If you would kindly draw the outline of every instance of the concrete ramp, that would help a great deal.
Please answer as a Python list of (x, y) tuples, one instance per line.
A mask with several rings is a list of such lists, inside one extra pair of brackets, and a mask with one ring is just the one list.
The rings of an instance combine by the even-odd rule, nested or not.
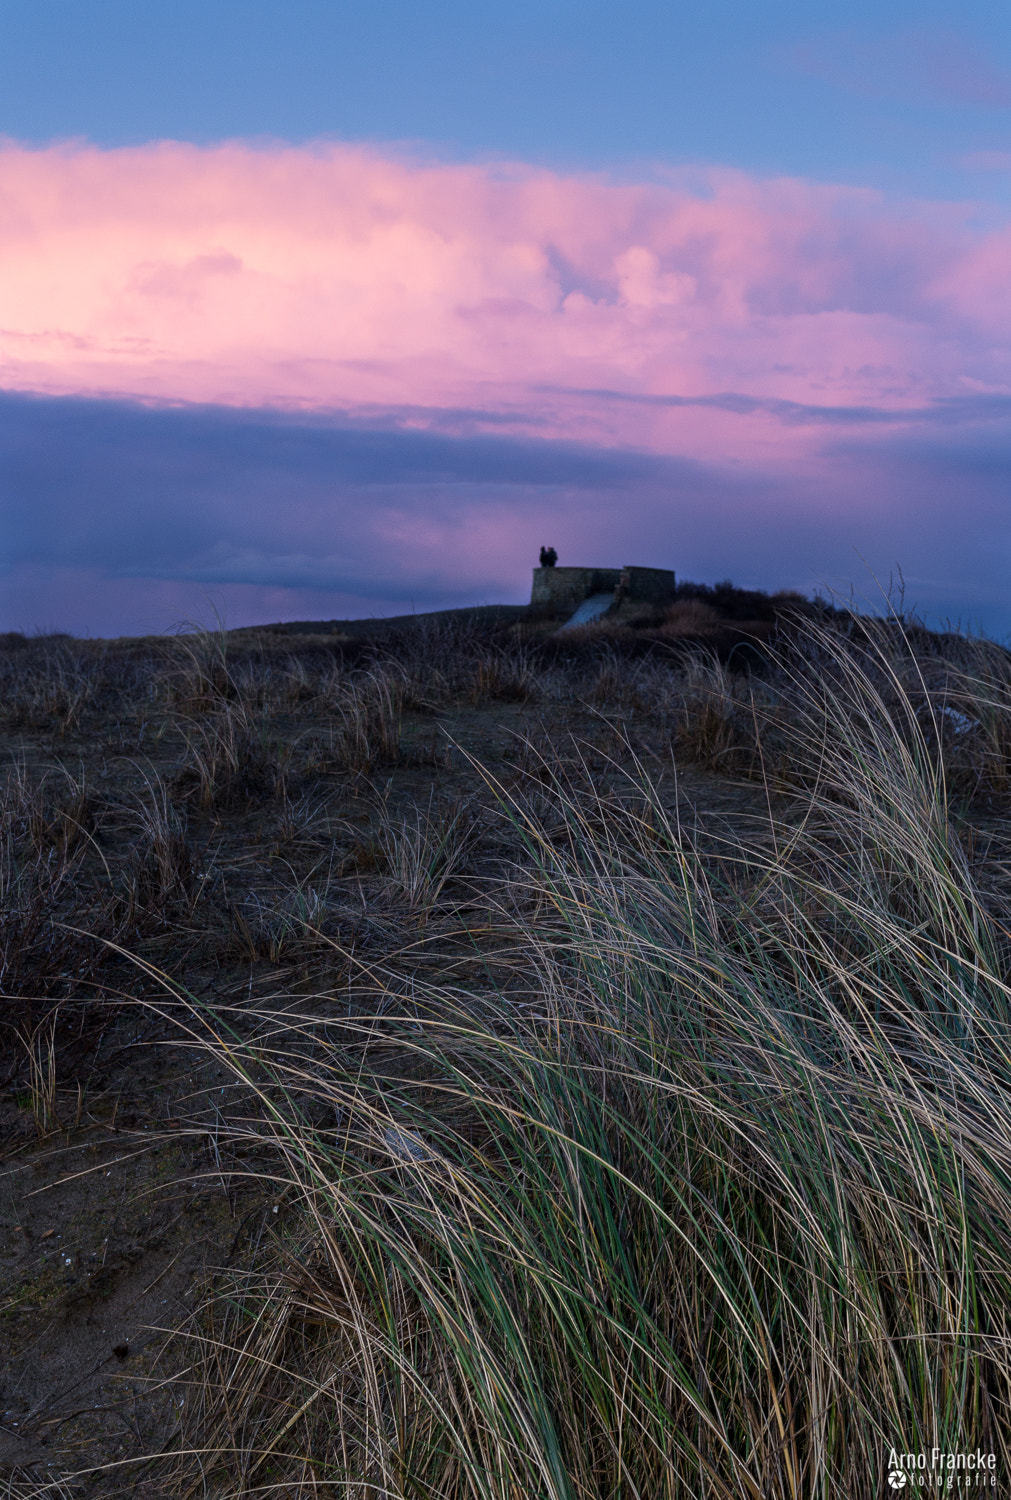
[(593, 594), (581, 603), (570, 618), (559, 628), (563, 631), (601, 619), (614, 603), (614, 593), (612, 591)]

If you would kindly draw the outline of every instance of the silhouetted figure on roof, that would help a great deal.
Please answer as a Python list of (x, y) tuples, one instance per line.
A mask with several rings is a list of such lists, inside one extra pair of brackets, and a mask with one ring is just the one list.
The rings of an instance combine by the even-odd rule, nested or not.
[(542, 546), (540, 550), (540, 566), (543, 568), (553, 568), (556, 564), (559, 556), (554, 548), (546, 548)]

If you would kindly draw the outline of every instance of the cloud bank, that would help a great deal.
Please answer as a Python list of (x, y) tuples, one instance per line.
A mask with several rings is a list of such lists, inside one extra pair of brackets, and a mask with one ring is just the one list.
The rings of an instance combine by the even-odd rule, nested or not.
[(910, 565), (931, 608), (997, 617), (1007, 539), (1006, 492), (1011, 430), (1011, 228), (967, 204), (894, 202), (870, 191), (712, 169), (630, 184), (512, 164), (452, 166), (356, 146), (165, 145), (107, 151), (81, 146), (0, 149), (0, 408), (8, 621), (157, 629), (136, 608), (165, 611), (200, 589), (224, 589), (238, 611), (353, 613), (523, 595), (536, 546), (550, 540), (574, 561), (666, 559), (681, 572), (731, 574), (773, 586), (857, 574), (856, 548), (875, 566)]

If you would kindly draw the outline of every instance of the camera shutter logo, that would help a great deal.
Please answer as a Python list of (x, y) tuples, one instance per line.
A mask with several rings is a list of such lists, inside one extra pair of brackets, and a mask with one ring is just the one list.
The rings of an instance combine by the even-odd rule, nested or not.
[(888, 1475), (888, 1483), (891, 1488), (897, 1490), (901, 1489), (907, 1484), (907, 1475), (903, 1470), (897, 1469), (891, 1469)]

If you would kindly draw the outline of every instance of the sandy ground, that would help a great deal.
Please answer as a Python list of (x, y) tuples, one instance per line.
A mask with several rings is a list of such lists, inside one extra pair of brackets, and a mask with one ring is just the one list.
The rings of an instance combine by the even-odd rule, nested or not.
[[(225, 1086), (167, 1022), (130, 996), (159, 1000), (158, 981), (111, 949), (97, 970), (110, 1018), (87, 1047), (65, 1044), (53, 1087), (42, 1062), (36, 1079), (13, 1053), (0, 1106), (0, 1354), (0, 1473), (24, 1486), (106, 1465), (100, 1478), (67, 1480), (69, 1494), (169, 1493), (136, 1462), (143, 1455), (172, 1448), (188, 1388), (184, 1341), (165, 1354), (167, 1331), (187, 1328), (223, 1269), (240, 1261), (251, 1238), (270, 1229), (274, 1203), (268, 1180), (233, 1177), (240, 1164), (217, 1144)], [(301, 774), (285, 796), (252, 797), (227, 810), (187, 811), (187, 836), (206, 886), (183, 920), (140, 924), (131, 951), (211, 1004), (278, 993), (327, 996), (348, 983), (348, 967), (338, 950), (424, 969), (428, 979), (455, 962), (454, 979), (467, 979), (458, 944), (439, 941), (439, 912), (428, 914), (422, 952), (417, 914), (406, 909), (377, 853), (378, 829), (428, 806), (462, 807), (482, 825), (465, 878), (486, 887), (511, 853), (475, 761), (508, 789), (530, 777), (530, 740), (551, 756), (583, 756), (597, 777), (619, 777), (633, 765), (612, 721), (578, 704), (494, 703), (405, 715), (400, 761), (357, 777), (323, 770)], [(14, 728), (0, 738), (0, 763), (38, 780), (68, 771), (95, 803), (94, 823), (77, 877), (82, 889), (136, 854), (138, 834), (128, 812), (153, 782), (176, 775), (183, 747), (155, 711), (125, 703), (76, 729)], [(667, 744), (631, 723), (623, 726), (637, 754), (688, 823), (764, 818), (765, 792), (673, 765)], [(322, 891), (330, 945), (301, 945), (270, 922), (296, 889)], [(274, 727), (294, 745), (320, 730), (319, 717), (302, 719), (296, 711)], [(458, 930), (467, 895), (458, 884), (447, 889), (454, 910), (444, 926)], [(60, 919), (73, 923), (72, 899)]]

